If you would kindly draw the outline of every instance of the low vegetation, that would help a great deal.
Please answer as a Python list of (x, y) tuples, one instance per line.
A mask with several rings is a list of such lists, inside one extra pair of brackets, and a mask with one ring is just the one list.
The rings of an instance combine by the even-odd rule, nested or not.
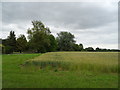
[(103, 53), (98, 52), (100, 53), (91, 52), (93, 53), (89, 52), (50, 52), (52, 53), (47, 53), (33, 59), (25, 62), (24, 66), (29, 66), (33, 65), (34, 66), (39, 67), (39, 69), (40, 69), (44, 68), (48, 66), (49, 67), (55, 68), (56, 70), (56, 67), (59, 71), (59, 69), (68, 70), (78, 71), (85, 70), (97, 72), (102, 72), (109, 73), (107, 72), (113, 73), (117, 73), (118, 71), (118, 53), (108, 53), (102, 52)]
[(118, 61), (118, 53), (116, 52), (96, 52), (98, 53), (92, 52), (49, 52), (51, 53), (46, 53), (41, 55), (39, 54), (23, 54), (9, 55), (5, 55), (1, 56), (3, 57), (3, 75), (2, 82), (3, 88), (50, 88), (117, 88), (118, 86), (118, 75), (117, 71)]

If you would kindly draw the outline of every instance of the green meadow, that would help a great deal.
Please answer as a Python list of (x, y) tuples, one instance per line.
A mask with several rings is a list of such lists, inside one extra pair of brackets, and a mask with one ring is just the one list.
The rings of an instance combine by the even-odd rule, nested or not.
[(2, 84), (3, 88), (117, 88), (118, 86), (118, 52), (48, 52), (50, 53), (38, 54), (16, 54), (6, 55), (2, 55), (2, 70), (3, 68), (2, 77)]

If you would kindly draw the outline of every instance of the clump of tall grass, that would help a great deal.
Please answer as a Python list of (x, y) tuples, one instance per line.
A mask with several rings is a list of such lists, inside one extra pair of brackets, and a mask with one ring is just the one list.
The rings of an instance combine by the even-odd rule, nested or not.
[(56, 70), (61, 70), (78, 71), (91, 71), (96, 72), (113, 73), (118, 73), (118, 54), (116, 53), (103, 53), (105, 52), (99, 53), (92, 53), (94, 52), (90, 53), (86, 52), (85, 53), (79, 52), (52, 52), (50, 53), (46, 53), (42, 55), (31, 60), (25, 62), (24, 65), (25, 66), (31, 66), (38, 67), (40, 69), (44, 69), (49, 67), (49, 69)]
[(48, 68), (52, 70), (69, 70), (69, 63), (61, 61), (51, 61), (47, 60), (49, 61), (27, 61), (22, 65), (25, 67), (31, 67), (32, 66), (39, 67), (39, 69), (47, 69), (45, 68), (49, 69)]
[(99, 65), (100, 64), (96, 65), (98, 64), (83, 63), (73, 63), (61, 61), (27, 61), (24, 63), (24, 67), (37, 67), (37, 69), (46, 69), (60, 71), (67, 71), (65, 70), (69, 71), (67, 70), (72, 71), (90, 71), (97, 72), (112, 73), (110, 72), (114, 73), (118, 72), (118, 67), (117, 66), (113, 66)]
[(73, 71), (90, 71), (97, 72), (110, 73), (117, 73), (118, 71), (118, 66), (112, 65), (114, 66), (111, 66), (107, 65), (109, 66), (100, 64), (96, 64), (92, 63), (94, 64), (88, 63), (73, 63), (71, 64), (69, 69)]

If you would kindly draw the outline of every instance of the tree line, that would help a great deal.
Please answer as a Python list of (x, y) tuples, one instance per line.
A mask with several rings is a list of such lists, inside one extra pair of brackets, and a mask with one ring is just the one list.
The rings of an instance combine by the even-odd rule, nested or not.
[(74, 35), (69, 32), (63, 32), (57, 33), (57, 37), (55, 38), (51, 33), (50, 29), (44, 25), (41, 21), (39, 21), (35, 20), (37, 21), (32, 21), (33, 28), (29, 28), (27, 31), (28, 37), (28, 41), (25, 36), (26, 35), (20, 34), (18, 38), (17, 39), (14, 31), (10, 31), (10, 32), (9, 36), (5, 39), (2, 39), (1, 48), (2, 46), (2, 53), (9, 54), (13, 53), (14, 52), (18, 52), (23, 53), (21, 52), (32, 53), (43, 53), (47, 52), (62, 51), (99, 51), (97, 52), (102, 51), (118, 51), (120, 50), (108, 49), (101, 49), (97, 47), (95, 50), (91, 47), (85, 48), (84, 49), (83, 44), (79, 43), (81, 44), (76, 44), (75, 37)]

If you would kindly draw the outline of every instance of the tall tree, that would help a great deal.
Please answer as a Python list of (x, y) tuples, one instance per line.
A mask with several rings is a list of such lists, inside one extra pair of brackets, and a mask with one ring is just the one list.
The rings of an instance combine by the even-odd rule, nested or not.
[(87, 51), (94, 51), (93, 47), (89, 47), (84, 49)]
[(17, 39), (17, 48), (20, 53), (26, 50), (27, 46), (27, 41), (25, 36), (21, 34)]
[(78, 44), (74, 44), (73, 46), (73, 50), (76, 51), (82, 51), (83, 49), (83, 44), (79, 44), (78, 46)]
[(49, 52), (54, 51), (56, 51), (57, 47), (57, 42), (54, 36), (53, 35), (49, 35), (50, 43), (49, 47), (47, 47), (47, 51)]
[(46, 26), (40, 21), (32, 21), (33, 27), (34, 28), (28, 29), (28, 35), (30, 46), (34, 51), (39, 53), (40, 51), (42, 53), (47, 51), (47, 47), (51, 46), (50, 45), (50, 41), (49, 36), (51, 32), (50, 31), (48, 27), (44, 27)]
[(81, 51), (85, 48), (83, 48), (83, 44), (79, 44), (80, 51)]
[(74, 44), (73, 47), (73, 51), (80, 51), (80, 46), (78, 44)]
[(97, 46), (96, 51), (100, 51), (102, 50), (98, 47)]
[(56, 35), (58, 35), (57, 39), (58, 45), (58, 49), (61, 51), (69, 51), (73, 50), (73, 44), (75, 44), (75, 40), (73, 39), (75, 38), (74, 35), (69, 32), (61, 32)]
[(8, 37), (7, 38), (7, 39), (2, 40), (2, 43), (5, 47), (5, 53), (14, 53), (12, 52), (16, 50), (16, 41), (15, 32), (14, 31), (10, 31), (10, 33)]
[(10, 35), (8, 36), (8, 40), (9, 46), (11, 46), (14, 52), (16, 49), (16, 36), (14, 31), (10, 31)]

